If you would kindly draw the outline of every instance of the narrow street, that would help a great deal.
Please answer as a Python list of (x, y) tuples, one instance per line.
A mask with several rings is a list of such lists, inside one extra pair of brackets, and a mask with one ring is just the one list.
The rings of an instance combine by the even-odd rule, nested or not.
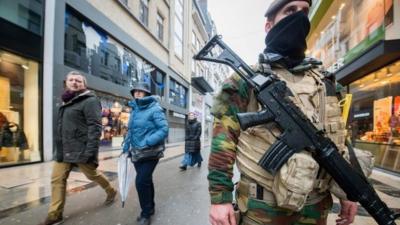
[[(185, 171), (180, 171), (178, 167), (181, 159), (180, 155), (161, 161), (156, 169), (154, 176), (156, 191), (156, 212), (152, 220), (153, 225), (208, 225), (209, 198), (207, 189), (208, 183), (206, 178), (207, 174), (207, 161), (209, 149), (203, 150), (203, 156), (205, 160), (201, 168), (194, 167), (189, 168)], [(99, 186), (90, 183), (83, 186), (74, 188), (68, 195), (64, 215), (66, 219), (64, 224), (69, 225), (77, 225), (81, 224), (94, 225), (134, 225), (137, 216), (140, 212), (135, 188), (132, 186), (129, 196), (124, 208), (122, 208), (119, 199), (112, 206), (106, 207), (102, 205), (105, 198), (105, 194)], [(0, 219), (0, 224), (5, 225), (34, 225), (39, 223), (45, 218), (49, 202), (49, 196), (36, 202), (36, 204), (26, 204), (17, 209)], [(379, 194), (388, 205), (392, 208), (400, 208), (400, 191), (399, 187), (400, 181), (398, 177), (389, 175), (375, 170), (372, 179), (373, 183)], [(116, 158), (106, 160), (102, 161), (100, 169), (111, 179), (113, 179), (113, 184), (117, 186), (116, 162)], [(354, 224), (359, 225), (363, 225), (376, 224), (373, 220), (363, 209), (359, 209), (358, 215)], [(328, 224), (335, 224), (336, 214), (340, 209), (336, 198), (334, 206), (330, 215)], [(235, 180), (238, 177), (236, 172)]]
[[(206, 161), (201, 168), (195, 167), (189, 168), (185, 171), (180, 171), (178, 167), (182, 157), (176, 157), (160, 162), (155, 171), (154, 178), (156, 193), (156, 212), (152, 219), (152, 224), (157, 225), (183, 225), (187, 224), (196, 225), (201, 225), (208, 224), (208, 214), (209, 200), (207, 188), (207, 181), (206, 176), (207, 174)], [(66, 218), (64, 224), (69, 225), (85, 224), (90, 225), (122, 225), (135, 224), (136, 218), (140, 212), (139, 204), (134, 184), (131, 187), (129, 196), (124, 208), (122, 208), (119, 199), (111, 206), (107, 207), (102, 205), (106, 196), (102, 189), (98, 186), (86, 188), (74, 188), (79, 192), (70, 193), (67, 199), (64, 215)], [(28, 209), (21, 208), (19, 213), (15, 213), (1, 220), (0, 224), (9, 225), (28, 225), (37, 224), (45, 219), (48, 206), (49, 198), (45, 198), (41, 203)], [(117, 187), (116, 162), (116, 158), (101, 161), (101, 167), (107, 176), (114, 179), (113, 184)], [(205, 160), (208, 154), (204, 155)]]

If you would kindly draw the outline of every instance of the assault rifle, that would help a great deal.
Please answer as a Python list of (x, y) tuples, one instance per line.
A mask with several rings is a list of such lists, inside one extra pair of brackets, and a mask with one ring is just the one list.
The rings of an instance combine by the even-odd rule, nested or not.
[(287, 88), (286, 83), (272, 73), (268, 74), (257, 74), (224, 43), (221, 36), (216, 35), (202, 48), (198, 54), (194, 56), (194, 59), (215, 62), (225, 64), (229, 66), (240, 75), (255, 92), (258, 102), (262, 105), (263, 110), (259, 112), (238, 113), (237, 116), (241, 128), (245, 130), (250, 127), (271, 122), (276, 122), (283, 132), (278, 139), (262, 157), (258, 163), (261, 167), (274, 176), (287, 160), (295, 153), (304, 150), (310, 151), (313, 157), (319, 164), (323, 168), (329, 173), (346, 194), (349, 200), (359, 202), (375, 220), (380, 225), (396, 225), (395, 221), (400, 215), (393, 213), (379, 197), (364, 175), (354, 170), (352, 166), (340, 155), (336, 145), (327, 136), (324, 130), (319, 130), (289, 98), (293, 93)]

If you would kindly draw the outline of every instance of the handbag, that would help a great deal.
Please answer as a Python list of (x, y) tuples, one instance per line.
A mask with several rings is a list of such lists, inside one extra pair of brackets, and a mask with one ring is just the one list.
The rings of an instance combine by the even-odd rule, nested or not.
[(131, 160), (133, 163), (143, 161), (154, 159), (159, 159), (163, 157), (164, 157), (165, 143), (163, 143), (158, 145), (150, 147), (139, 149), (135, 148), (131, 148), (129, 151), (131, 155)]

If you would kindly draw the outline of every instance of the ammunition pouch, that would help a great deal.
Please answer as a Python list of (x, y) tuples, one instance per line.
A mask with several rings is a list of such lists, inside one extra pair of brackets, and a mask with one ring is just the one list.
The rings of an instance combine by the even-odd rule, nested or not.
[(306, 202), (309, 194), (314, 188), (315, 181), (318, 173), (319, 167), (318, 163), (313, 159), (309, 152), (302, 152), (294, 154), (282, 167), (276, 175), (273, 182), (272, 191), (275, 197), (277, 205), (280, 207), (289, 209), (293, 211), (299, 211), (302, 209)]

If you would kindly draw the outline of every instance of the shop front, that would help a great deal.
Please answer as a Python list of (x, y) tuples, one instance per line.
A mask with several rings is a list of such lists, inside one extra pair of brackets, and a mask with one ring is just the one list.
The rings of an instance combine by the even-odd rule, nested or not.
[(128, 125), (131, 109), (127, 104), (128, 99), (110, 95), (103, 92), (96, 91), (96, 94), (99, 98), (101, 103), (102, 109), (102, 131), (100, 139), (100, 150), (111, 150), (117, 148), (117, 149), (121, 148), (123, 141), (124, 137), (127, 133)]
[(13, 166), (42, 161), (42, 140), (41, 119), (42, 107), (41, 90), (42, 74), (41, 74), (43, 55), (43, 17), (44, 5), (42, 1), (10, 0), (0, 0), (0, 168), (3, 167)]
[(185, 137), (185, 122), (187, 110), (188, 102), (188, 88), (182, 83), (170, 77), (169, 84), (169, 99), (170, 109), (167, 114), (167, 118), (169, 125), (169, 132), (167, 140), (169, 143), (180, 142), (184, 141)]
[[(100, 99), (102, 107), (102, 130), (100, 146), (100, 150), (103, 151), (121, 148), (122, 143), (127, 130), (129, 118), (131, 110), (127, 102), (133, 99), (130, 93), (132, 85), (136, 82), (145, 82), (149, 84), (151, 93), (160, 97), (160, 102), (162, 107), (166, 108), (167, 96), (165, 92), (166, 82), (166, 74), (143, 57), (139, 55), (131, 49), (108, 33), (102, 28), (88, 19), (72, 7), (66, 6), (65, 19), (64, 69), (68, 71), (73, 70), (77, 70), (82, 72), (87, 76), (89, 89), (93, 90)], [(179, 107), (186, 107), (186, 88), (171, 78), (170, 83), (169, 104)], [(61, 91), (56, 89), (56, 93)]]
[(353, 98), (350, 116), (348, 123), (351, 136), (356, 147), (370, 151), (375, 154), (375, 165), (385, 169), (400, 172), (400, 60), (372, 73), (364, 77), (353, 82), (349, 86), (349, 93), (352, 94)]
[(400, 85), (400, 34), (398, 33), (399, 21), (395, 16), (400, 7), (400, 3), (392, 0), (347, 0), (343, 1), (322, 1), (317, 11), (313, 12), (312, 23), (312, 32), (308, 38), (308, 55), (322, 60), (326, 69), (335, 74), (336, 78), (346, 89), (348, 93), (353, 95), (349, 118), (347, 122), (348, 134), (352, 140), (355, 147), (372, 152), (375, 156), (375, 166), (395, 172), (400, 173)]
[(41, 160), (39, 148), (39, 86), (39, 63), (35, 61), (23, 57), (6, 51), (0, 51), (0, 130), (0, 167), (30, 162), (37, 162)]

